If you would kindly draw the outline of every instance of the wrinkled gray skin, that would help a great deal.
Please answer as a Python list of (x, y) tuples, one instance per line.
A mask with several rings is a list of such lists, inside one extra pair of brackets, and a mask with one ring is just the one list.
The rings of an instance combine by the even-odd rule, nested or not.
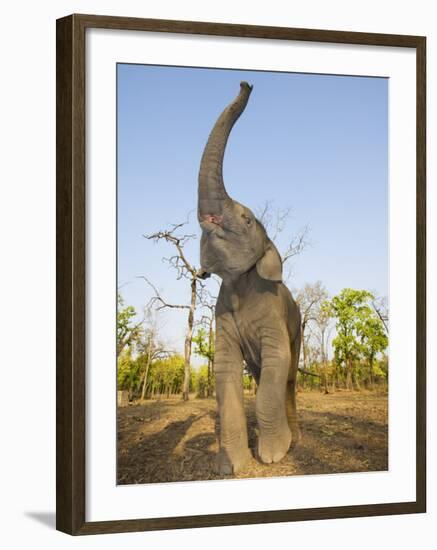
[[(282, 262), (279, 254), (262, 225), (248, 208), (229, 197), (223, 184), (222, 167), (225, 148), (232, 127), (246, 107), (252, 88), (248, 83), (242, 81), (239, 95), (222, 113), (211, 132), (202, 157), (199, 175), (198, 200), (198, 219), (202, 230), (201, 247), (201, 275), (206, 277), (213, 272), (223, 278), (216, 308), (216, 339), (215, 362), (216, 391), (220, 422), (220, 448), (216, 467), (220, 474), (236, 473), (243, 470), (251, 455), (248, 445), (247, 427), (243, 404), (242, 370), (244, 360), (257, 382), (256, 411), (259, 433), (257, 448), (257, 457), (266, 463), (279, 462), (299, 437), (296, 413), (295, 386), (300, 348), (300, 312), (290, 292), (282, 282)], [(250, 182), (246, 182), (246, 189), (250, 194)]]

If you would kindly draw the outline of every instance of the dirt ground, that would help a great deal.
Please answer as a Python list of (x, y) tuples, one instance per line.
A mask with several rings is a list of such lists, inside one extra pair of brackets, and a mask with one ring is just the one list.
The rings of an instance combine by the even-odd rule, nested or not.
[[(260, 463), (253, 458), (246, 471), (234, 477), (246, 478), (388, 470), (388, 403), (386, 395), (373, 392), (351, 392), (342, 391), (327, 395), (317, 392), (298, 392), (298, 411), (301, 433), (301, 441), (280, 463), (268, 465)], [(117, 478), (118, 484), (126, 484), (221, 479), (213, 470), (214, 459), (218, 449), (217, 439), (218, 427), (215, 399), (193, 399), (185, 403), (178, 397), (156, 401), (148, 401), (143, 405), (132, 405), (118, 408), (118, 457)], [(248, 421), (249, 445), (253, 452), (256, 442), (255, 396), (245, 396), (245, 404)]]

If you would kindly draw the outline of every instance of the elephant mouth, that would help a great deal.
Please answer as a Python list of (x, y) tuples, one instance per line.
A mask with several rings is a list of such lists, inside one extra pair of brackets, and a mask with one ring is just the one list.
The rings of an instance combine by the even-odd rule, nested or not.
[(223, 221), (223, 215), (209, 214), (207, 214), (203, 216), (203, 221), (220, 226), (222, 226), (221, 225)]
[(206, 214), (201, 217), (200, 224), (202, 230), (209, 234), (210, 233), (214, 233), (221, 237), (224, 233), (223, 226), (223, 215)]

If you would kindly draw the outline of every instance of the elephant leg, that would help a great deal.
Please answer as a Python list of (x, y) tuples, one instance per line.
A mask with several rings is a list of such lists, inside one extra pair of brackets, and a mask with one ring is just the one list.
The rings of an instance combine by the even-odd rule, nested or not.
[(291, 431), (292, 437), (291, 446), (294, 447), (298, 442), (300, 438), (300, 432), (298, 423), (297, 418), (296, 395), (296, 380), (294, 379), (287, 382), (286, 397), (286, 410), (289, 427)]
[(237, 473), (243, 469), (252, 457), (248, 444), (247, 425), (243, 402), (243, 357), (241, 351), (236, 328), (230, 316), (222, 315), (217, 318), (216, 337), (216, 345), (214, 367), (216, 383), (216, 394), (220, 423), (220, 448), (217, 460), (217, 470), (220, 475)]
[(286, 409), (288, 422), (292, 435), (292, 441), (291, 445), (294, 447), (300, 439), (300, 432), (297, 418), (296, 395), (296, 382), (300, 348), (300, 334), (296, 338), (292, 346), (291, 353), (291, 363), (287, 385), (286, 394)]
[(259, 428), (258, 449), (258, 456), (264, 463), (278, 462), (283, 458), (289, 449), (292, 437), (287, 417), (286, 406), (286, 399), (287, 381), (290, 369), (291, 355), (288, 337), (270, 337), (263, 337), (261, 377), (256, 399), (256, 414)]

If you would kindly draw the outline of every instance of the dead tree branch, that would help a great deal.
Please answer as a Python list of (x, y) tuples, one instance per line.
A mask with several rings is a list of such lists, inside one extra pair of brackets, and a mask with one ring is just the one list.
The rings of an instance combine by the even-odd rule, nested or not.
[(182, 309), (190, 309), (190, 305), (172, 304), (165, 301), (156, 287), (151, 281), (144, 276), (137, 277), (143, 279), (153, 290), (155, 294), (149, 301), (146, 307), (153, 307), (158, 301), (161, 305), (156, 307), (157, 312), (158, 311), (165, 308)]

